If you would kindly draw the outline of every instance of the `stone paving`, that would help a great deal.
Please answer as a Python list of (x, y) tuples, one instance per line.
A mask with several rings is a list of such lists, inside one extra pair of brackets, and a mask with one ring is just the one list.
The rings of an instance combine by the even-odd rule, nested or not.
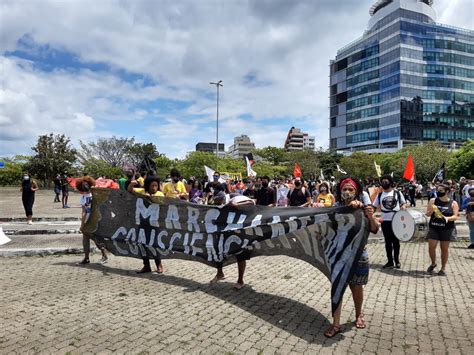
[(345, 333), (328, 340), (322, 334), (330, 319), (330, 284), (320, 272), (305, 262), (283, 256), (254, 258), (249, 261), (246, 276), (247, 287), (239, 291), (232, 290), (232, 284), (236, 279), (236, 265), (225, 268), (227, 278), (222, 283), (211, 286), (207, 283), (214, 276), (214, 269), (200, 263), (180, 260), (164, 260), (165, 274), (136, 275), (135, 270), (141, 266), (141, 260), (111, 256), (107, 265), (91, 264), (85, 268), (77, 265), (80, 255), (0, 258), (0, 353), (56, 353), (60, 354), (105, 353), (186, 353), (225, 354), (352, 353), (474, 354), (472, 331), (474, 324), (474, 295), (473, 250), (467, 250), (465, 242), (452, 243), (447, 277), (429, 276), (423, 272), (429, 264), (426, 243), (402, 244), (402, 270), (384, 270), (380, 267), (385, 261), (383, 244), (370, 244), (371, 275), (365, 293), (366, 329), (358, 330), (354, 327), (354, 308), (348, 291), (344, 299), (342, 318)]

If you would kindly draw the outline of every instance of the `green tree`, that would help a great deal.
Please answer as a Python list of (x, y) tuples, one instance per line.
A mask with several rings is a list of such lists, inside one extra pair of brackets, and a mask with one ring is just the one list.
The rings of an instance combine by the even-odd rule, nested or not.
[(49, 183), (58, 173), (63, 173), (71, 171), (77, 159), (77, 152), (70, 144), (70, 138), (69, 138), (62, 134), (53, 135), (53, 134), (39, 136), (37, 144), (32, 149), (36, 154), (32, 157), (30, 161), (26, 166), (29, 172), (45, 183)]
[(448, 162), (447, 167), (447, 175), (451, 178), (458, 179), (463, 176), (467, 178), (474, 178), (474, 140), (469, 140), (464, 143), (459, 150), (454, 153)]
[(141, 143), (135, 143), (128, 148), (125, 159), (133, 166), (138, 168), (145, 157), (146, 156), (153, 160), (159, 157), (160, 155), (156, 147), (153, 143), (149, 143), (145, 144)]
[(12, 158), (4, 158), (0, 159), (0, 161), (4, 162), (4, 168), (0, 169), (0, 186), (18, 186), (21, 182), (22, 174), (25, 170), (25, 165), (29, 163), (30, 157), (21, 155), (17, 155)]
[(284, 165), (286, 165), (286, 175), (293, 175), (294, 168), (296, 162), (300, 166), (303, 176), (306, 179), (319, 176), (321, 167), (318, 158), (318, 156), (315, 151), (307, 150), (302, 150), (300, 151), (293, 151), (287, 153), (288, 157), (288, 163)]
[(174, 161), (168, 158), (163, 154), (160, 154), (159, 156), (154, 159), (157, 168), (156, 175), (163, 179), (169, 174), (170, 170), (173, 166), (175, 163)]
[(263, 148), (259, 149), (255, 149), (251, 152), (254, 154), (254, 158), (259, 157), (268, 162), (274, 165), (281, 165), (288, 160), (288, 155), (286, 151), (282, 148), (280, 148), (268, 146), (268, 147)]
[(99, 161), (102, 161), (111, 166), (121, 168), (127, 160), (131, 151), (134, 151), (135, 139), (133, 138), (118, 138), (114, 136), (111, 138), (102, 138), (95, 142), (83, 143), (85, 142), (80, 141), (81, 151), (79, 151), (79, 157), (81, 165), (93, 164)]
[(374, 163), (374, 157), (368, 153), (362, 152), (355, 152), (349, 156), (345, 156), (340, 159), (340, 164), (344, 171), (345, 171), (350, 175), (356, 177), (360, 179), (364, 179), (368, 177), (372, 177), (376, 176), (375, 168)]
[(96, 177), (104, 176), (108, 178), (114, 179), (115, 178), (119, 178), (123, 175), (122, 168), (116, 166), (112, 166), (108, 164), (104, 161), (99, 159), (92, 158), (82, 163), (82, 173), (86, 172), (88, 175), (98, 178)]
[(405, 147), (393, 155), (398, 158), (394, 160), (394, 176), (397, 180), (401, 181), (408, 157), (411, 154), (415, 167), (415, 178), (424, 185), (432, 180), (436, 173), (443, 163), (447, 163), (451, 159), (452, 154), (449, 150), (443, 147), (440, 143), (432, 142), (421, 145)]
[(200, 177), (207, 176), (205, 175), (204, 164), (215, 170), (219, 170), (218, 163), (221, 158), (218, 158), (212, 153), (195, 151), (188, 154), (185, 159), (176, 162), (176, 166), (182, 175), (187, 178), (191, 176)]

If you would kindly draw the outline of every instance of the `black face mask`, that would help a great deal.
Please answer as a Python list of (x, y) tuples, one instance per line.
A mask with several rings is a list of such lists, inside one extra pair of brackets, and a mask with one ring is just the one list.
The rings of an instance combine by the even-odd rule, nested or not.
[(301, 186), (301, 182), (299, 181), (295, 181), (294, 185), (297, 187)]
[(172, 179), (174, 183), (177, 183), (179, 180), (179, 178), (174, 178)]
[(383, 189), (387, 189), (390, 188), (391, 184), (389, 183), (382, 183), (382, 185), (381, 185)]
[(267, 186), (268, 188), (269, 183), (267, 182), (262, 182), (262, 187), (266, 188)]
[(438, 191), (437, 194), (438, 197), (444, 197), (446, 194), (446, 192), (442, 192)]

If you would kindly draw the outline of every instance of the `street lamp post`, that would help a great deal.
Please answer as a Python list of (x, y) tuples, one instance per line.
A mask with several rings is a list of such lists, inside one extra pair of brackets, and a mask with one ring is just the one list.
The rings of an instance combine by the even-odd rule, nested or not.
[(219, 122), (219, 87), (223, 87), (222, 80), (217, 81), (219, 82), (210, 82), (211, 85), (215, 85), (217, 90), (217, 105), (216, 124), (216, 155), (218, 158), (219, 144), (218, 142), (219, 130), (218, 126)]

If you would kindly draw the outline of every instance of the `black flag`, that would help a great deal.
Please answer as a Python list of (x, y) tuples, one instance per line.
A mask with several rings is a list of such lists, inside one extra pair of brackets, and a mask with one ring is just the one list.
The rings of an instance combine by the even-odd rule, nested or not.
[(433, 179), (432, 183), (442, 183), (445, 179), (445, 163), (443, 163), (441, 167), (438, 171)]

